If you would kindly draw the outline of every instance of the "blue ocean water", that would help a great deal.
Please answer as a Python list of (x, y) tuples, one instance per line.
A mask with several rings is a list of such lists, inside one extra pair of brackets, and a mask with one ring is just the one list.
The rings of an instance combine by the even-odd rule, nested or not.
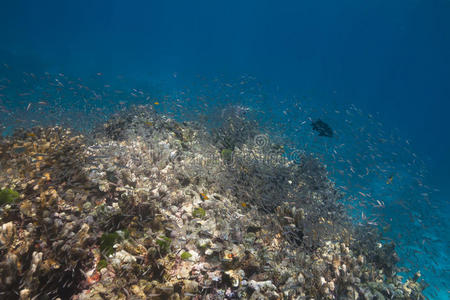
[[(450, 138), (447, 116), (450, 106), (450, 4), (448, 0), (381, 1), (226, 1), (114, 1), (1, 1), (0, 6), (0, 60), (3, 79), (15, 87), (16, 98), (2, 92), (3, 125), (6, 133), (28, 120), (85, 127), (130, 104), (159, 101), (159, 111), (179, 117), (196, 118), (185, 111), (196, 111), (206, 118), (229, 103), (249, 108), (261, 122), (273, 129), (269, 133), (317, 155), (327, 164), (331, 177), (353, 200), (354, 214), (385, 229), (386, 238), (396, 241), (402, 265), (413, 272), (420, 268), (423, 278), (431, 285), (425, 292), (430, 299), (449, 299), (449, 282)], [(333, 127), (336, 135), (330, 139), (319, 138), (310, 130), (309, 121), (321, 118)], [(66, 89), (69, 77), (89, 88), (75, 96)], [(30, 90), (47, 91), (46, 105), (39, 105), (43, 97), (30, 97)], [(49, 73), (34, 82), (30, 73), (41, 74)], [(147, 90), (152, 99), (142, 96)], [(48, 116), (42, 120), (42, 112)]]

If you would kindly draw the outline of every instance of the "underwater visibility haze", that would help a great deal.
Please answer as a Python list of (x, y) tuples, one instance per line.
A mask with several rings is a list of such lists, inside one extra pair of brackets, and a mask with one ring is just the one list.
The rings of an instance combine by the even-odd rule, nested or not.
[(450, 1), (446, 0), (305, 1), (103, 1), (22, 1), (0, 1), (0, 299), (449, 299), (450, 195)]

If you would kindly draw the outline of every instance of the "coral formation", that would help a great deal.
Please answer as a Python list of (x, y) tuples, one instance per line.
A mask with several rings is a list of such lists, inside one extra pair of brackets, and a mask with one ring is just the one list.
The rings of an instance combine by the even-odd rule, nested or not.
[(116, 116), (95, 131), (91, 137), (84, 137), (62, 128), (34, 128), (32, 132), (18, 131), (12, 136), (2, 140), (0, 146), (0, 186), (17, 191), (17, 197), (0, 207), (0, 299), (60, 298), (65, 299), (293, 299), (423, 299), (424, 286), (417, 276), (404, 282), (397, 274), (397, 257), (393, 244), (380, 244), (377, 229), (354, 225), (339, 200), (343, 197), (328, 178), (325, 167), (315, 157), (304, 154), (299, 162), (287, 159), (281, 148), (269, 142), (255, 145), (258, 127), (240, 115), (230, 115), (221, 128), (211, 132), (195, 123), (180, 123), (157, 113), (150, 107), (140, 106)]

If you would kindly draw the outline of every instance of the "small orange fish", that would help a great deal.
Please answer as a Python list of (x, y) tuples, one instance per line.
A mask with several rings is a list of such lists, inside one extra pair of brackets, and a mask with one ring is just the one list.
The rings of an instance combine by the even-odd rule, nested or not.
[(29, 137), (36, 137), (35, 133), (31, 132), (28, 132), (27, 135)]
[(154, 102), (154, 105), (159, 105), (161, 103), (157, 102)]
[(242, 202), (241, 205), (244, 209), (245, 208), (247, 207), (247, 204), (244, 202)]
[(203, 200), (208, 200), (209, 199), (205, 193), (200, 193), (201, 196)]

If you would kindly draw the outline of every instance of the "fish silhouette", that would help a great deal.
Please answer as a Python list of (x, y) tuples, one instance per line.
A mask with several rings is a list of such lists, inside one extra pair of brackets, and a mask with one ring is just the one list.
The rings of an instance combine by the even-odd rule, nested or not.
[(319, 136), (332, 137), (333, 137), (333, 131), (331, 127), (326, 123), (319, 119), (317, 121), (313, 122), (312, 123), (312, 129), (318, 132), (319, 132)]

